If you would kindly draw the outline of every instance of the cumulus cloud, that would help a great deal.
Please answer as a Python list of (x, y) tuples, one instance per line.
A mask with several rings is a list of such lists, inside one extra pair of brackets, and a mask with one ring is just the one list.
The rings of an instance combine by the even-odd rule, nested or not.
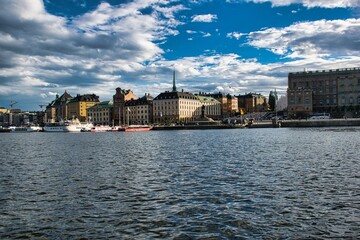
[[(43, 1), (39, 0), (24, 0), (20, 1), (2, 0), (0, 14), (0, 71), (1, 75), (0, 80), (2, 90), (0, 94), (3, 96), (15, 93), (20, 90), (25, 94), (32, 96), (39, 92), (38, 96), (44, 97), (49, 96), (48, 92), (54, 92), (59, 88), (75, 89), (82, 93), (87, 89), (104, 82), (118, 84), (123, 74), (139, 71), (144, 67), (144, 62), (157, 61), (164, 52), (156, 42), (164, 40), (169, 36), (178, 34), (176, 27), (182, 23), (174, 18), (174, 13), (185, 9), (182, 5), (163, 0), (137, 0), (114, 6), (104, 2), (91, 11), (73, 18), (68, 18), (52, 15), (46, 11)], [(146, 14), (142, 13), (143, 8), (150, 11)]]
[(227, 33), (227, 37), (230, 38), (236, 38), (234, 39), (238, 40), (243, 36), (247, 34), (235, 32), (230, 32), (232, 33)]
[(217, 15), (211, 14), (207, 14), (203, 15), (196, 15), (192, 16), (192, 22), (205, 22), (209, 23), (214, 21), (217, 20)]
[(320, 56), (327, 57), (334, 54), (343, 55), (358, 55), (360, 52), (360, 19), (349, 19), (345, 20), (323, 20), (311, 22), (303, 22), (294, 24), (284, 28), (270, 28), (254, 32), (248, 33), (248, 44), (254, 47), (267, 49), (276, 54), (285, 56), (291, 58), (314, 58), (314, 56)]

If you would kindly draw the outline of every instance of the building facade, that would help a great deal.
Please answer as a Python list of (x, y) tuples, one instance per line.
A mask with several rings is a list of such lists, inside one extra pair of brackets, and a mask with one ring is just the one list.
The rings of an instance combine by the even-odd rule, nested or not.
[(333, 112), (342, 107), (350, 109), (360, 105), (360, 68), (347, 68), (345, 69), (341, 69), (317, 71), (308, 71), (292, 73), (289, 73), (288, 78), (288, 89), (287, 93), (288, 97), (288, 108), (289, 116), (294, 116), (301, 114), (308, 114), (324, 112)]
[(217, 100), (213, 98), (208, 96), (204, 96), (196, 95), (196, 96), (200, 102), (200, 105), (205, 107), (204, 109), (204, 113), (206, 117), (209, 117), (216, 120), (221, 119), (221, 103)]
[(112, 116), (113, 110), (113, 102), (111, 101), (103, 101), (88, 108), (87, 111), (87, 119), (93, 123), (95, 125), (113, 125), (113, 120)]
[(67, 104), (67, 115), (68, 119), (70, 119), (77, 118), (80, 122), (84, 122), (88, 120), (87, 117), (87, 109), (99, 103), (99, 96), (98, 96), (94, 94), (88, 94), (82, 95), (78, 94), (78, 95), (70, 100)]
[(153, 122), (153, 100), (154, 98), (149, 94), (145, 94), (144, 96), (138, 99), (133, 99), (128, 101), (127, 100), (125, 104), (126, 110), (126, 122), (131, 125), (131, 124), (140, 125), (149, 124)]
[(245, 113), (264, 112), (268, 110), (268, 105), (266, 97), (261, 95), (262, 94), (251, 93), (247, 93), (249, 94), (241, 95), (237, 96), (238, 100), (238, 106), (239, 108), (244, 110)]
[(116, 92), (114, 96), (113, 94), (113, 116), (114, 124), (119, 126), (123, 124), (125, 124), (125, 113), (126, 115), (125, 108), (125, 102), (130, 100), (133, 99), (137, 99), (136, 95), (130, 90), (124, 90), (120, 88), (116, 88)]
[(221, 103), (221, 114), (222, 118), (234, 116), (238, 114), (239, 112), (238, 101), (237, 97), (233, 96), (232, 96), (229, 94), (224, 94), (220, 92), (218, 93), (199, 93), (199, 95), (208, 96), (213, 98), (217, 100)]
[(60, 97), (57, 93), (55, 100), (52, 101), (46, 108), (45, 122), (49, 122), (52, 123), (63, 120), (67, 120), (68, 118), (68, 111), (67, 107), (68, 107), (67, 103), (72, 99), (72, 96), (65, 91)]
[(178, 123), (191, 121), (197, 119), (201, 114), (201, 103), (197, 97), (191, 93), (187, 92), (183, 92), (173, 91), (171, 92), (168, 91), (161, 93), (156, 97), (154, 98), (153, 105), (153, 113), (154, 123)]

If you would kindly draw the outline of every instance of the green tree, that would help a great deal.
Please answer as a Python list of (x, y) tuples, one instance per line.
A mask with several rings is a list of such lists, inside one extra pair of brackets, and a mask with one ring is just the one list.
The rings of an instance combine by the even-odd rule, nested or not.
[(271, 111), (274, 111), (276, 107), (277, 98), (277, 94), (276, 89), (273, 93), (273, 91), (270, 91), (269, 98), (269, 107)]

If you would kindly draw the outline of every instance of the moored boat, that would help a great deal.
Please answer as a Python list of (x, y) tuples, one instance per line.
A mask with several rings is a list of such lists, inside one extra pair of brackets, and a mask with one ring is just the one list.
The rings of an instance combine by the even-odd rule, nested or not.
[(119, 128), (119, 131), (130, 131), (128, 132), (137, 131), (149, 131), (153, 128), (147, 125), (130, 125), (128, 126), (127, 126)]
[(43, 128), (44, 132), (64, 132), (64, 123), (62, 122), (58, 122), (54, 123), (50, 123), (46, 124)]

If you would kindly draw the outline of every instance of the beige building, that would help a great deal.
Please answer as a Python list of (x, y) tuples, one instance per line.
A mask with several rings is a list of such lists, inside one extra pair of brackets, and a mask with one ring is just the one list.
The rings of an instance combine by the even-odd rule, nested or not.
[(141, 125), (145, 124), (149, 124), (153, 122), (153, 100), (154, 98), (148, 94), (144, 94), (146, 95), (136, 100), (134, 99), (130, 100), (125, 103), (126, 113), (126, 118), (129, 124)]
[(113, 102), (111, 101), (103, 101), (87, 109), (87, 119), (93, 123), (95, 125), (112, 125)]
[[(196, 95), (196, 96), (200, 102), (201, 107), (203, 106), (205, 107), (204, 112), (205, 116), (214, 119), (220, 119), (221, 117), (221, 103), (217, 100), (213, 98), (208, 96), (204, 96)], [(196, 112), (197, 114), (199, 113), (197, 112)]]
[(201, 115), (201, 103), (197, 97), (191, 93), (187, 92), (183, 92), (171, 91), (173, 92), (166, 91), (168, 92), (161, 93), (156, 97), (154, 98), (153, 105), (153, 111), (154, 123), (175, 123), (186, 122), (194, 120)]

